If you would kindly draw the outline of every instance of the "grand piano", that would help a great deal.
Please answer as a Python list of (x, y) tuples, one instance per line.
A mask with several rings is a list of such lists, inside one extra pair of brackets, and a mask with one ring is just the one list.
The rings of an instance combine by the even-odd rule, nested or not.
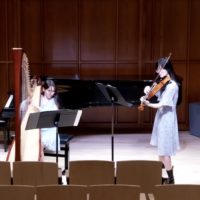
[[(58, 94), (58, 97), (60, 101), (61, 107), (68, 109), (78, 109), (96, 106), (110, 106), (114, 103), (116, 105), (120, 105), (116, 99), (112, 102), (108, 100), (99, 88), (98, 84), (102, 84), (105, 86), (111, 86), (117, 89), (126, 102), (130, 105), (135, 106), (140, 104), (140, 97), (144, 95), (143, 91), (145, 86), (153, 84), (151, 80), (106, 80), (96, 79), (92, 80), (70, 79), (61, 78), (53, 77), (47, 77), (55, 82)], [(107, 87), (108, 91), (109, 93), (109, 87)]]
[[(57, 90), (59, 102), (62, 108), (69, 109), (80, 109), (89, 107), (100, 106), (107, 106), (116, 105), (120, 105), (116, 99), (112, 102), (107, 99), (98, 86), (98, 84), (102, 84), (105, 86), (111, 86), (117, 89), (126, 102), (128, 103), (129, 107), (134, 106), (138, 106), (140, 103), (140, 97), (144, 95), (143, 91), (145, 86), (153, 84), (151, 80), (103, 80), (99, 79), (89, 80), (85, 80), (74, 78), (47, 77), (47, 79), (51, 79), (55, 82)], [(15, 113), (14, 104), (14, 96), (15, 95), (11, 94), (6, 102), (5, 106), (2, 110), (2, 118), (10, 118), (14, 117), (14, 111)], [(109, 87), (108, 90), (109, 93)]]

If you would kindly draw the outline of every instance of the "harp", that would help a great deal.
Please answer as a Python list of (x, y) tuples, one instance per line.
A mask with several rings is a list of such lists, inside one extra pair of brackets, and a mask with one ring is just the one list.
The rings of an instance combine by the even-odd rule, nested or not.
[[(41, 91), (41, 86), (35, 84), (31, 88), (31, 84), (29, 68), (28, 58), (21, 48), (13, 48), (13, 56), (15, 76), (15, 100), (14, 98), (15, 106), (15, 138), (10, 146), (6, 160), (11, 162), (16, 161), (39, 161), (41, 157), (41, 146), (40, 131), (39, 129), (29, 130), (25, 130), (28, 118), (30, 114), (39, 111), (32, 105), (38, 106), (39, 108)], [(31, 98), (31, 104), (29, 104), (23, 118), (21, 118), (21, 114), (20, 107), (21, 101), (27, 98)]]

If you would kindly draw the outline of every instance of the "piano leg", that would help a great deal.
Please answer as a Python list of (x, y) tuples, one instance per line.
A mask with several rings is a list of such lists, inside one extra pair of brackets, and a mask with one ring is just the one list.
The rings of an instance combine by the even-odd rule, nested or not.
[(8, 144), (10, 143), (10, 136), (9, 125), (9, 121), (5, 120), (6, 119), (1, 119), (0, 122), (0, 128), (2, 129), (3, 133), (4, 147), (4, 151), (6, 152), (8, 148)]

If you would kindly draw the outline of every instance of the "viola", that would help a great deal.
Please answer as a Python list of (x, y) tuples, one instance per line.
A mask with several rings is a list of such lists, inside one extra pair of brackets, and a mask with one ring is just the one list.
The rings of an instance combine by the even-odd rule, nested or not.
[[(169, 82), (170, 78), (170, 76), (167, 76), (159, 82), (157, 84), (157, 80), (159, 77), (159, 73), (158, 75), (153, 82), (152, 86), (150, 87), (150, 91), (143, 97), (147, 100), (151, 99), (159, 90), (160, 90)], [(171, 56), (171, 52), (168, 57), (165, 59), (165, 63), (162, 66), (161, 70), (164, 69), (164, 68)], [(141, 102), (140, 106), (137, 108), (141, 111), (145, 110), (144, 109), (144, 104)]]

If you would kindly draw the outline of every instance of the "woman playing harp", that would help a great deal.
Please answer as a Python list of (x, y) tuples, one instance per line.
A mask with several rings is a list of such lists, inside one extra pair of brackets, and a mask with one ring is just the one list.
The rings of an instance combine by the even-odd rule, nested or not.
[[(29, 86), (24, 88), (27, 94), (28, 94), (26, 99), (22, 101), (21, 108), (22, 114), (25, 113), (25, 115), (22, 120), (21, 127), (21, 156), (23, 160), (36, 160), (38, 157), (38, 160), (43, 160), (43, 149), (52, 151), (56, 151), (56, 146), (57, 129), (56, 127), (46, 128), (39, 129), (29, 130), (31, 132), (24, 131), (26, 126), (29, 114), (35, 112), (49, 111), (58, 110), (58, 105), (56, 87), (53, 80), (48, 80), (42, 81), (36, 77), (30, 78), (29, 72), (25, 64), (24, 68), (25, 74), (25, 84)], [(60, 148), (60, 140), (58, 136), (58, 151)], [(32, 136), (32, 134), (36, 134), (36, 136)], [(22, 138), (22, 133), (24, 135)]]
[[(21, 112), (26, 111), (26, 109), (30, 104), (41, 112), (45, 111), (49, 111), (58, 110), (58, 104), (56, 92), (56, 88), (54, 83), (53, 80), (45, 80), (47, 81), (42, 81), (42, 91), (41, 95), (40, 102), (39, 106), (35, 106), (32, 102), (33, 101), (29, 98), (23, 101), (21, 105)], [(42, 147), (41, 151), (41, 155), (43, 155), (43, 149), (50, 151), (56, 151), (56, 145), (57, 129), (56, 127), (53, 127), (49, 128), (42, 128), (41, 131), (41, 143)], [(58, 136), (58, 151), (60, 148), (60, 139)]]

